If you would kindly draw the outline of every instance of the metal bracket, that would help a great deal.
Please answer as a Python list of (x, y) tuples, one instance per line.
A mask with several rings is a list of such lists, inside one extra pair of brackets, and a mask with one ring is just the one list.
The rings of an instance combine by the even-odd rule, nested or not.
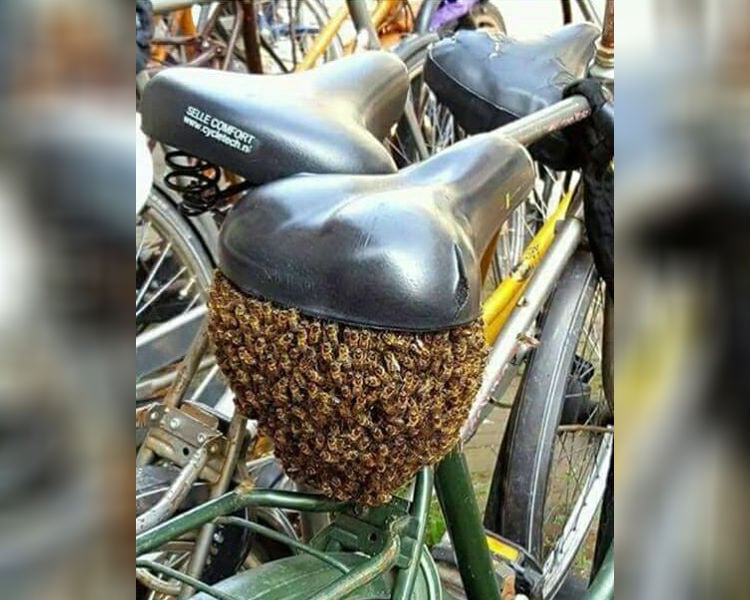
[(390, 528), (395, 521), (402, 519), (405, 523), (399, 534), (401, 541), (399, 552), (395, 565), (403, 569), (410, 564), (412, 550), (417, 538), (418, 522), (409, 515), (409, 501), (394, 496), (389, 503), (376, 507), (367, 507), (357, 506), (339, 514), (334, 522), (329, 525), (311, 540), (310, 544), (316, 548), (328, 551), (335, 549), (340, 550), (357, 551), (372, 555), (382, 552), (387, 542)]
[(143, 444), (158, 455), (171, 461), (180, 467), (184, 467), (197, 449), (205, 444), (208, 448), (209, 458), (201, 473), (201, 478), (213, 484), (218, 481), (227, 448), (227, 441), (219, 428), (220, 422), (218, 418), (203, 411), (195, 405), (185, 402), (180, 408), (167, 407), (162, 404), (154, 404), (148, 413), (148, 422), (150, 426)]

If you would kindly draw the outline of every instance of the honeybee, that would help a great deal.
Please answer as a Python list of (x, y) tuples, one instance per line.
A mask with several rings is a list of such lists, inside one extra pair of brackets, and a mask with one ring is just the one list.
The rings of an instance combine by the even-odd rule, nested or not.
[(351, 385), (352, 389), (352, 393), (355, 397), (362, 395), (364, 390), (363, 386), (364, 382), (363, 377), (360, 373), (355, 373), (352, 379)]
[(329, 342), (324, 342), (321, 346), (320, 352), (324, 360), (328, 362), (333, 362), (333, 345)]
[(277, 345), (283, 350), (289, 349), (292, 345), (295, 339), (295, 337), (293, 333), (287, 331), (287, 332), (278, 337), (276, 341)]
[(292, 369), (293, 366), (291, 360), (290, 356), (287, 354), (283, 354), (278, 357), (278, 362), (279, 366), (284, 373), (289, 373)]
[(347, 365), (351, 362), (349, 347), (346, 345), (340, 345), (338, 349), (338, 362), (343, 365)]
[(321, 333), (321, 325), (316, 321), (314, 321), (309, 324), (308, 339), (310, 344), (316, 344), (320, 341)]
[(343, 336), (346, 343), (352, 346), (356, 347), (359, 343), (360, 339), (360, 335), (358, 330), (351, 328), (346, 327), (344, 330)]
[(380, 395), (381, 399), (385, 401), (390, 401), (395, 396), (396, 392), (396, 387), (393, 383), (389, 381), (382, 387)]

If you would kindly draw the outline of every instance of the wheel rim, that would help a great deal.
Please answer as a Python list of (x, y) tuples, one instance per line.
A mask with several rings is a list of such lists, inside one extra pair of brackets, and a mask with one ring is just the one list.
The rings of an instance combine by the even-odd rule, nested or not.
[(568, 380), (561, 421), (556, 437), (547, 492), (545, 500), (542, 553), (544, 578), (543, 597), (549, 597), (557, 591), (572, 567), (583, 575), (593, 555), (593, 536), (589, 535), (598, 515), (598, 508), (604, 494), (613, 448), (613, 431), (612, 418), (605, 397), (601, 374), (604, 287), (601, 283), (597, 288), (586, 316)]

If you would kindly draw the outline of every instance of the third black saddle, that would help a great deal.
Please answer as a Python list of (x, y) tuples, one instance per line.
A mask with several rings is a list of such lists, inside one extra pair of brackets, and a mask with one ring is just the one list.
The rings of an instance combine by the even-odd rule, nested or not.
[[(563, 27), (553, 34), (534, 40), (520, 41), (501, 33), (495, 33), (484, 30), (460, 31), (452, 37), (435, 44), (430, 51), (425, 66), (425, 79), (443, 104), (449, 108), (457, 122), (467, 133), (474, 134), (489, 131), (544, 108), (562, 100), (564, 87), (585, 76), (587, 69), (595, 54), (595, 42), (601, 32), (597, 27), (587, 22)], [(547, 165), (560, 170), (571, 168), (571, 152), (561, 132), (547, 137), (530, 148), (533, 156)]]

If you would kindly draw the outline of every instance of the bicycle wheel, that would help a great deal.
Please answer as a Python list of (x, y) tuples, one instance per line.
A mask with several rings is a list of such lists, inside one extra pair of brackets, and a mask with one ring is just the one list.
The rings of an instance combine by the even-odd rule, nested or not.
[[(190, 223), (158, 188), (153, 188), (146, 207), (138, 217), (136, 224), (136, 361), (137, 365), (136, 398), (144, 401), (156, 399), (171, 384), (176, 366), (182, 358), (192, 338), (189, 334), (179, 343), (160, 348), (157, 340), (144, 341), (163, 331), (165, 338), (169, 333), (169, 323), (205, 303), (213, 271), (213, 263), (202, 241)], [(145, 358), (146, 345), (151, 349)]]
[(613, 417), (605, 397), (601, 372), (604, 288), (596, 273), (591, 254), (579, 250), (567, 267), (548, 306), (542, 325), (539, 347), (532, 353), (517, 394), (494, 471), (485, 516), (485, 526), (526, 548), (543, 566), (543, 598), (554, 596), (573, 566), (576, 574), (585, 576), (590, 569), (593, 552), (593, 535), (588, 535), (596, 519), (597, 509), (604, 494), (613, 448)]

